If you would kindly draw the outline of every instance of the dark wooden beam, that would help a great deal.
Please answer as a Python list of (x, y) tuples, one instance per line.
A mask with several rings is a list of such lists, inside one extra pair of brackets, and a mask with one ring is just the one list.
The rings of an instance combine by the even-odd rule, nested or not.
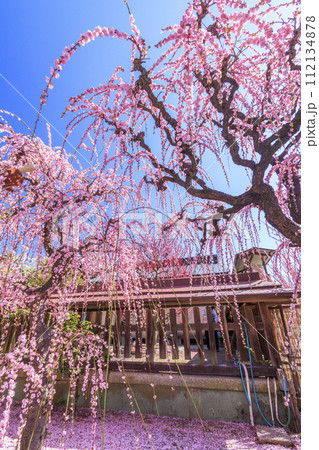
[[(196, 375), (221, 376), (236, 376), (240, 377), (240, 372), (238, 366), (224, 365), (214, 366), (216, 365), (199, 365), (187, 363), (177, 364), (172, 362), (168, 363), (160, 362), (150, 363), (146, 362), (124, 361), (119, 362), (115, 361), (111, 361), (109, 366), (110, 370), (118, 371), (118, 364), (123, 365), (125, 370), (126, 371), (160, 373), (167, 373), (167, 372), (179, 374), (179, 369), (182, 374)], [(276, 377), (276, 368), (273, 367), (257, 366), (253, 368), (254, 377)], [(250, 376), (251, 376), (250, 368), (248, 365), (247, 369)]]
[(208, 326), (208, 334), (210, 351), (212, 364), (217, 365), (218, 363), (217, 348), (215, 336), (215, 322), (214, 324), (213, 319), (212, 308), (209, 306), (206, 307), (206, 311)]
[(184, 352), (184, 356), (185, 360), (190, 360), (191, 358), (190, 340), (189, 333), (190, 325), (189, 327), (188, 316), (188, 308), (182, 308), (182, 324), (183, 336)]
[(176, 309), (171, 309), (169, 310), (170, 320), (170, 331), (172, 346), (172, 359), (179, 359), (178, 337), (177, 330), (176, 313)]

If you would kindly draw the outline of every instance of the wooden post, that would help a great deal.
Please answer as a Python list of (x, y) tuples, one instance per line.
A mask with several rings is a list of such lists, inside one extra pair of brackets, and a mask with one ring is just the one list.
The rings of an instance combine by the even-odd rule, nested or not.
[(176, 314), (176, 310), (173, 308), (169, 310), (170, 316), (170, 325), (172, 344), (172, 359), (179, 359), (178, 339), (177, 329)]
[(267, 341), (267, 345), (270, 358), (273, 366), (280, 367), (281, 363), (280, 355), (277, 349), (274, 333), (272, 328), (273, 326), (269, 310), (267, 305), (263, 303), (258, 303), (260, 313), (264, 328), (265, 336)]
[(233, 307), (233, 314), (232, 314), (234, 322), (235, 327), (236, 339), (239, 352), (240, 358), (242, 362), (248, 361), (248, 354), (244, 344), (245, 341), (247, 347), (245, 333), (244, 336), (244, 342), (241, 333), (240, 324), (240, 320), (238, 317), (235, 307)]
[(129, 358), (131, 355), (131, 337), (130, 322), (131, 314), (129, 310), (127, 308), (125, 311), (125, 322), (124, 327), (125, 331), (124, 340), (124, 358)]
[(86, 321), (88, 321), (92, 323), (93, 323), (94, 313), (94, 311), (86, 311)]
[(182, 318), (183, 334), (184, 352), (184, 356), (185, 360), (190, 360), (191, 358), (190, 342), (189, 333), (188, 314), (188, 308), (182, 308)]
[[(108, 308), (106, 311), (105, 322), (105, 324), (104, 339), (107, 344), (108, 345), (110, 329), (110, 316)], [(112, 317), (112, 312), (111, 315)]]
[(10, 325), (9, 330), (7, 334), (7, 335), (4, 346), (2, 351), (5, 353), (9, 352), (10, 348), (10, 347), (12, 344), (13, 338), (15, 334), (15, 325)]
[(159, 342), (159, 355), (160, 359), (166, 359), (166, 342), (165, 321), (165, 310), (163, 309), (159, 309), (158, 314), (158, 318), (159, 318), (158, 322)]
[(211, 361), (213, 365), (218, 365), (217, 347), (216, 346), (215, 332), (213, 318), (212, 310), (211, 306), (207, 306), (206, 309), (207, 320), (208, 326), (208, 331), (209, 345), (210, 349)]
[(98, 311), (91, 311), (91, 319), (90, 319), (92, 323), (92, 324), (96, 324), (97, 323)]
[(142, 323), (140, 315), (140, 312), (137, 312), (136, 325), (136, 330), (135, 349), (135, 358), (141, 358), (142, 356)]
[(152, 311), (148, 308), (146, 310), (146, 345), (147, 359), (150, 363), (154, 362), (154, 354), (155, 334), (155, 329), (152, 315)]
[[(299, 381), (298, 376), (295, 371), (291, 371), (291, 374), (295, 392), (296, 394), (296, 399), (300, 399), (301, 393), (301, 389)], [(289, 345), (289, 350), (291, 353), (292, 349), (290, 338), (288, 335), (288, 331), (284, 314), (283, 309), (281, 304), (279, 308), (281, 319), (283, 324), (283, 328), (286, 339), (288, 339)], [(290, 362), (292, 361), (291, 355), (287, 355)]]
[(231, 344), (230, 342), (228, 329), (226, 316), (225, 311), (225, 307), (221, 306), (220, 310), (221, 320), (221, 325), (223, 329), (223, 333), (225, 350), (225, 355), (226, 361), (232, 361), (233, 357), (231, 348)]
[(122, 310), (118, 309), (115, 312), (115, 323), (113, 331), (113, 341), (114, 351), (116, 358), (120, 358), (121, 354), (120, 339), (121, 316), (121, 311)]
[(96, 321), (95, 323), (98, 325), (101, 325), (102, 323), (102, 317), (103, 311), (99, 310), (98, 312), (97, 310)]
[(103, 312), (100, 309), (98, 312), (97, 310), (96, 321), (96, 327), (95, 327), (97, 332), (98, 332), (99, 335), (101, 335), (102, 317)]
[(256, 325), (254, 316), (253, 311), (253, 306), (249, 305), (245, 305), (243, 308), (244, 317), (248, 320), (246, 321), (245, 321), (249, 339), (250, 344), (254, 352), (256, 362), (260, 362), (263, 360), (261, 347), (258, 333), (256, 329)]
[(286, 383), (289, 391), (290, 393), (290, 406), (292, 414), (290, 415), (292, 416), (290, 424), (290, 428), (293, 432), (298, 433), (302, 432), (301, 431), (301, 415), (296, 403), (296, 392), (294, 388), (293, 383), (291, 383), (289, 379), (286, 379)]
[(203, 365), (205, 357), (204, 350), (203, 339), (201, 327), (201, 323), (200, 312), (199, 307), (194, 307), (194, 311), (195, 329), (197, 343), (198, 351), (199, 363)]

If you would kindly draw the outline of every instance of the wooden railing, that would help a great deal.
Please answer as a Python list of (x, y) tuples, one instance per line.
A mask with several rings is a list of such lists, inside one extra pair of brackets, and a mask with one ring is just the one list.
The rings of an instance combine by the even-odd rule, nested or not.
[[(98, 310), (87, 311), (84, 317), (93, 323), (96, 330), (103, 334), (105, 340), (110, 340), (116, 360), (124, 361), (127, 368), (134, 370), (146, 370), (150, 363), (154, 369), (159, 371), (177, 362), (184, 371), (185, 365), (192, 366), (200, 366), (196, 371), (215, 373), (239, 374), (239, 370), (233, 362), (238, 361), (237, 352), (241, 361), (248, 362), (248, 351), (241, 321), (245, 322), (249, 338), (251, 354), (258, 373), (275, 373), (270, 368), (276, 369), (280, 364), (280, 355), (275, 351), (277, 347), (269, 307), (266, 303), (247, 304), (240, 306), (240, 318), (238, 318), (233, 304), (221, 305), (220, 310), (220, 324), (214, 321), (212, 308), (216, 308), (216, 303), (212, 305), (174, 308), (158, 308), (146, 307), (143, 312), (133, 312), (126, 309), (117, 308), (111, 312)], [(118, 365), (111, 363), (111, 368)]]
[[(138, 291), (130, 293), (130, 310), (127, 306), (127, 299), (119, 287), (111, 293), (96, 284), (90, 290), (81, 287), (66, 298), (71, 308), (81, 314), (81, 319), (91, 321), (95, 329), (106, 342), (110, 342), (113, 350), (110, 367), (116, 367), (119, 361), (124, 362), (127, 368), (134, 370), (172, 370), (172, 366), (177, 370), (189, 372), (239, 374), (238, 361), (249, 362), (246, 338), (242, 323), (246, 323), (250, 346), (250, 350), (257, 373), (263, 374), (272, 373), (282, 364), (282, 351), (277, 337), (286, 334), (286, 329), (276, 329), (278, 322), (273, 308), (280, 308), (289, 304), (292, 293), (273, 283), (260, 279), (259, 273), (220, 274), (214, 278), (215, 286), (218, 286), (218, 305), (216, 304), (217, 288), (202, 277), (149, 280), (142, 282)], [(51, 296), (51, 302), (62, 301), (57, 293)], [(133, 309), (135, 300), (143, 304), (144, 308)], [(213, 309), (218, 312), (219, 322), (214, 321)]]
[[(143, 308), (134, 309), (134, 300), (130, 304), (132, 309), (128, 309), (124, 294), (118, 289), (115, 294), (104, 291), (98, 285), (88, 292), (82, 288), (68, 297), (70, 309), (80, 314), (80, 318), (91, 322), (94, 330), (106, 343), (110, 343), (112, 352), (109, 362), (109, 370), (118, 370), (119, 365), (124, 366), (126, 371), (161, 372), (231, 376), (240, 376), (238, 361), (249, 362), (249, 357), (243, 322), (246, 325), (253, 362), (254, 376), (271, 377), (276, 376), (279, 366), (285, 370), (289, 390), (294, 399), (291, 403), (293, 417), (299, 424), (300, 416), (300, 379), (297, 373), (290, 371), (290, 364), (293, 360), (300, 366), (299, 332), (300, 326), (300, 312), (298, 306), (295, 327), (289, 339), (290, 353), (286, 356), (284, 342), (288, 334), (288, 324), (287, 319), (290, 300), (292, 293), (268, 282), (263, 282), (257, 274), (238, 274), (230, 280), (233, 284), (221, 277), (218, 281), (218, 306), (216, 302), (216, 289), (202, 283), (199, 277), (192, 280), (173, 279), (150, 285), (144, 284), (141, 290), (130, 296), (143, 304)], [(9, 330), (3, 351), (9, 351), (21, 329), (13, 325)], [(52, 302), (60, 301), (59, 295), (52, 295)], [(214, 316), (213, 309), (219, 313), (219, 323)], [(247, 364), (247, 372), (251, 375), (249, 364)]]

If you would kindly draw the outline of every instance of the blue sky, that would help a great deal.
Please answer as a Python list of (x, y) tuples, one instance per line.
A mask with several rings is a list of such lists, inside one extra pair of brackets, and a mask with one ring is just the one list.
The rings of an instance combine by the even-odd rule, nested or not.
[[(58, 0), (54, 2), (36, 0), (20, 1), (5, 2), (2, 6), (2, 25), (0, 31), (2, 45), (0, 49), (0, 109), (5, 109), (14, 113), (20, 117), (33, 129), (42, 90), (46, 85), (45, 78), (54, 62), (61, 54), (65, 46), (75, 42), (81, 34), (97, 25), (111, 27), (130, 32), (129, 15), (124, 0), (96, 0), (89, 2), (82, 0)], [(49, 98), (42, 112), (45, 119), (40, 120), (36, 133), (47, 143), (46, 120), (52, 125), (51, 131), (54, 145), (61, 145), (68, 118), (61, 120), (61, 115), (70, 97), (79, 93), (91, 86), (96, 86), (106, 81), (118, 65), (128, 67), (130, 60), (130, 45), (122, 40), (97, 38), (96, 40), (78, 50), (64, 67), (59, 79), (54, 81), (54, 89), (49, 92)], [(179, 22), (182, 13), (189, 3), (185, 0), (131, 0), (129, 4), (142, 35), (151, 46), (163, 37), (159, 31), (170, 24)], [(240, 194), (243, 189), (241, 169), (236, 168), (232, 170), (232, 180), (230, 192)], [(214, 180), (219, 179), (218, 188), (225, 182), (217, 163), (214, 167)], [(273, 241), (263, 232), (263, 247), (273, 247)], [(76, 147), (77, 143), (74, 135), (68, 141)], [(71, 146), (67, 146), (66, 150), (73, 153)], [(152, 57), (152, 50), (148, 55)]]
[[(130, 32), (129, 15), (124, 0), (96, 0), (89, 2), (82, 0), (58, 0), (54, 2), (43, 0), (33, 0), (25, 1), (4, 2), (2, 6), (2, 24), (0, 32), (2, 44), (0, 50), (0, 72), (35, 108), (39, 108), (39, 100), (42, 90), (45, 86), (45, 78), (56, 58), (60, 56), (65, 46), (75, 42), (83, 32), (98, 25), (117, 28), (124, 31)], [(109, 39), (98, 39), (78, 51), (66, 65), (59, 80), (55, 80), (55, 86), (42, 113), (62, 134), (67, 121), (61, 121), (60, 117), (70, 96), (77, 94), (90, 86), (105, 82), (118, 64), (125, 65), (130, 53), (130, 44)], [(187, 4), (186, 0), (161, 0), (159, 8), (156, 0), (135, 0), (130, 6), (143, 35), (149, 41), (154, 43), (160, 39), (160, 29), (172, 22), (176, 22)], [(1, 76), (0, 79), (0, 107), (14, 112), (32, 126), (36, 116), (35, 112)], [(45, 123), (42, 119), (38, 133), (41, 137), (45, 137)], [(55, 140), (59, 137), (52, 131)]]

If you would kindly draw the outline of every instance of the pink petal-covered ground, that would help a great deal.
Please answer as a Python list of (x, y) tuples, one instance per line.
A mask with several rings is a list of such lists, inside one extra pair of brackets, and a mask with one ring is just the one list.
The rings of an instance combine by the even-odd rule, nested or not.
[[(127, 412), (108, 410), (106, 414), (105, 427), (105, 444), (104, 449), (130, 450), (135, 448), (169, 450), (173, 449), (194, 450), (226, 450), (231, 449), (244, 450), (248, 449), (277, 450), (283, 450), (288, 448), (278, 445), (261, 445), (257, 443), (255, 429), (248, 424), (211, 421), (203, 421), (208, 431), (204, 432), (200, 420), (162, 417), (147, 415), (143, 416), (144, 424), (139, 414), (132, 415)], [(78, 410), (76, 419), (73, 425), (73, 437), (71, 431), (71, 423), (67, 422), (63, 444), (62, 448), (70, 450), (91, 449), (97, 450), (101, 449), (101, 442), (102, 430), (101, 421), (97, 421), (95, 440), (92, 444), (92, 419), (88, 410)], [(61, 440), (63, 428), (63, 408), (56, 408), (53, 412), (50, 426), (44, 449), (53, 450), (61, 448)], [(14, 449), (16, 444), (18, 421), (20, 410), (18, 406), (14, 406), (11, 413), (8, 432), (3, 449)], [(293, 436), (294, 448), (301, 449), (299, 436)]]

